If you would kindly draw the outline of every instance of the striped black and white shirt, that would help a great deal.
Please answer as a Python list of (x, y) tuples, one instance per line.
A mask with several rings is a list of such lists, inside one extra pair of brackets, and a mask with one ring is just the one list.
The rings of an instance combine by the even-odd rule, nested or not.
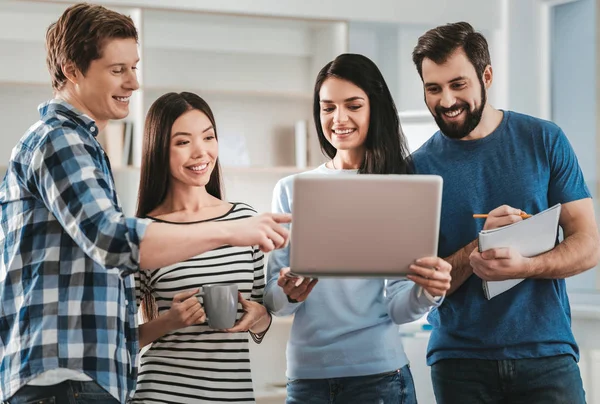
[[(249, 357), (249, 333), (229, 333), (210, 329), (206, 323), (191, 326), (169, 333), (151, 344), (147, 351), (142, 354), (137, 389), (133, 403), (254, 403), (254, 398)], [(222, 283), (235, 283), (245, 299), (263, 303), (264, 273), (263, 253), (256, 247), (241, 247), (223, 246), (180, 263), (152, 271), (140, 271), (136, 276), (138, 295), (138, 303), (145, 292), (154, 296), (160, 314), (169, 309), (174, 296), (178, 293), (207, 284)], [(247, 204), (237, 203), (224, 215), (210, 220), (236, 220), (256, 215), (256, 211)], [(238, 319), (243, 315), (242, 307), (238, 304)]]

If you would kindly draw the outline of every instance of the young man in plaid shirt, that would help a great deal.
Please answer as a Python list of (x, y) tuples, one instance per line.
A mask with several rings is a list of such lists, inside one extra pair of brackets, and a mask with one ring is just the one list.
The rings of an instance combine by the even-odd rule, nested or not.
[(128, 115), (129, 98), (139, 86), (136, 77), (138, 57), (136, 28), (130, 18), (96, 5), (80, 4), (70, 7), (48, 30), (46, 40), (48, 65), (56, 97), (39, 107), (40, 120), (31, 127), (13, 150), (7, 173), (0, 188), (0, 399), (8, 403), (125, 403), (136, 388), (138, 341), (136, 326), (136, 300), (132, 273), (138, 270), (152, 269), (175, 263), (226, 244), (240, 246), (259, 245), (264, 252), (286, 245), (288, 233), (279, 223), (291, 221), (289, 216), (269, 214), (231, 222), (215, 222), (186, 226), (185, 234), (178, 226), (124, 216), (118, 202), (108, 159), (95, 138), (111, 119), (122, 119)]

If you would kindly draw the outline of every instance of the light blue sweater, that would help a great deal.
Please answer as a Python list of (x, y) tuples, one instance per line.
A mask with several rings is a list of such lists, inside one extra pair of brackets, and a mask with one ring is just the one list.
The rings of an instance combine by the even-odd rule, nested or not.
[[(287, 348), (287, 377), (294, 379), (317, 379), (371, 375), (395, 370), (408, 364), (397, 325), (420, 319), (436, 302), (424, 293), (419, 293), (419, 286), (406, 279), (389, 280), (379, 279), (351, 279), (321, 278), (304, 303), (289, 303), (283, 291), (277, 284), (280, 269), (289, 266), (289, 247), (271, 253), (269, 257), (267, 281), (264, 298), (265, 305), (277, 316), (295, 315)], [(293, 175), (279, 181), (274, 189), (273, 212), (291, 212)], [(332, 170), (323, 165), (309, 173), (321, 173), (325, 175), (355, 175), (357, 170)]]

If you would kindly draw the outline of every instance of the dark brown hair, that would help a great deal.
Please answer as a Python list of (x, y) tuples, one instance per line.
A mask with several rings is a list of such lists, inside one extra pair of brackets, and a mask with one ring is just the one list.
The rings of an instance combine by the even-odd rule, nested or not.
[(328, 141), (322, 129), (320, 117), (320, 89), (326, 79), (332, 77), (348, 81), (360, 88), (366, 93), (369, 99), (370, 108), (369, 127), (365, 143), (366, 150), (363, 162), (358, 171), (361, 174), (403, 174), (412, 173), (413, 169), (412, 162), (410, 158), (407, 140), (402, 131), (397, 110), (391, 94), (382, 74), (374, 62), (365, 56), (358, 54), (341, 54), (322, 68), (317, 77), (314, 89), (313, 108), (313, 115), (319, 142), (322, 152), (332, 160), (338, 150)]
[(71, 62), (85, 75), (92, 61), (102, 57), (102, 50), (107, 40), (118, 38), (123, 39), (131, 38), (137, 41), (138, 37), (137, 31), (131, 18), (98, 5), (79, 3), (68, 8), (57, 21), (49, 26), (46, 35), (46, 63), (52, 79), (52, 87), (57, 91), (62, 89), (67, 79), (63, 72), (62, 68), (65, 63)]
[[(141, 168), (136, 217), (145, 217), (156, 208), (165, 200), (170, 184), (170, 143), (172, 126), (179, 117), (188, 111), (195, 109), (205, 114), (209, 119), (214, 129), (215, 136), (218, 140), (216, 123), (212, 111), (207, 103), (198, 95), (188, 92), (177, 93), (171, 92), (160, 97), (151, 105), (145, 121)], [(223, 197), (220, 165), (217, 159), (206, 189), (209, 194), (219, 199)], [(141, 312), (145, 321), (149, 321), (157, 317), (158, 313), (153, 296), (146, 292), (142, 298)]]
[(458, 49), (462, 49), (473, 66), (480, 80), (481, 80), (485, 69), (491, 62), (487, 41), (483, 35), (475, 31), (469, 23), (465, 22), (458, 22), (439, 26), (428, 31), (419, 38), (412, 55), (414, 63), (422, 80), (422, 65), (423, 59), (427, 58), (438, 64), (443, 64), (454, 51)]

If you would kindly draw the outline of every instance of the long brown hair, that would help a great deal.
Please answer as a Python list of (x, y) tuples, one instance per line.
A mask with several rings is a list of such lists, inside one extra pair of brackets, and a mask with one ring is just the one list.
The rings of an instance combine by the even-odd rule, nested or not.
[[(162, 203), (166, 198), (170, 184), (170, 143), (172, 126), (177, 119), (186, 112), (195, 109), (205, 114), (209, 119), (214, 129), (215, 137), (218, 141), (217, 129), (213, 113), (208, 104), (196, 94), (188, 92), (177, 93), (171, 92), (160, 97), (151, 105), (145, 121), (141, 168), (136, 217), (145, 217)], [(218, 158), (205, 189), (209, 194), (219, 199), (223, 198), (220, 164)], [(149, 321), (159, 316), (155, 300), (151, 293), (147, 291), (142, 298), (141, 310), (144, 321)]]
[(313, 116), (321, 149), (326, 156), (333, 159), (337, 152), (336, 148), (328, 141), (322, 129), (320, 115), (320, 89), (325, 80), (331, 77), (342, 79), (352, 83), (363, 90), (368, 96), (370, 104), (370, 116), (369, 127), (365, 144), (366, 149), (364, 159), (358, 171), (361, 174), (409, 174), (413, 172), (412, 161), (409, 154), (408, 143), (402, 130), (397, 110), (391, 94), (383, 76), (375, 63), (365, 56), (358, 54), (341, 54), (322, 68), (317, 77), (314, 89), (313, 104)]

